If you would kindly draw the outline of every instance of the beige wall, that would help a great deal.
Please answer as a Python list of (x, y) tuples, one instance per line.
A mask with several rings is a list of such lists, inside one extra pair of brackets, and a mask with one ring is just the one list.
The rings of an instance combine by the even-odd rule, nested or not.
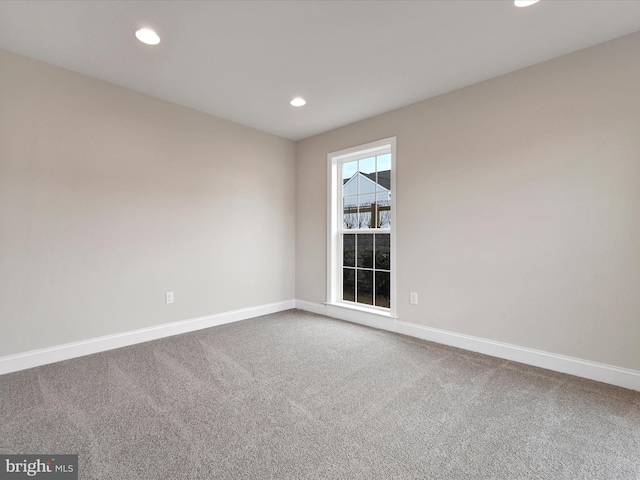
[[(635, 34), (298, 142), (297, 146), (296, 298), (313, 302), (326, 301), (326, 153), (391, 136), (397, 135), (397, 236), (398, 312), (399, 320), (589, 360), (640, 370), (640, 34)], [(420, 305), (409, 305), (409, 291), (419, 292)]]
[[(295, 144), (290, 141), (4, 51), (0, 52), (0, 356), (186, 319), (294, 298), (295, 200)], [(175, 291), (175, 305), (164, 305), (164, 292)]]
[[(0, 50), (0, 356), (206, 315), (291, 299), (295, 298), (313, 302), (325, 302), (326, 272), (326, 153), (394, 135), (398, 136), (398, 312), (400, 320), (629, 368), (640, 370), (640, 41), (640, 33), (623, 38), (298, 142), (293, 142)], [(164, 306), (165, 291), (175, 291), (176, 304)], [(420, 305), (408, 305), (408, 292), (419, 292)]]

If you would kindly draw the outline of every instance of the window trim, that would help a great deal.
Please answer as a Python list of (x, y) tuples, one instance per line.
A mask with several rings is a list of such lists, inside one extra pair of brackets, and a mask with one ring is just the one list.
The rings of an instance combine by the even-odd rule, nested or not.
[[(397, 267), (396, 257), (397, 203), (396, 176), (397, 171), (396, 160), (396, 136), (330, 153), (327, 155), (328, 171), (327, 224), (327, 304), (389, 317), (396, 318), (397, 304), (397, 294), (396, 289)], [(390, 277), (390, 297), (391, 307), (387, 308), (344, 301), (341, 300), (342, 276), (341, 234), (342, 220), (341, 210), (342, 206), (342, 170), (340, 166), (347, 161), (353, 161), (370, 157), (388, 151), (391, 155), (391, 169), (390, 182), (392, 198), (390, 213), (392, 221), (389, 229), (391, 246), (390, 251), (391, 272)], [(349, 233), (385, 233), (375, 229), (350, 229)]]

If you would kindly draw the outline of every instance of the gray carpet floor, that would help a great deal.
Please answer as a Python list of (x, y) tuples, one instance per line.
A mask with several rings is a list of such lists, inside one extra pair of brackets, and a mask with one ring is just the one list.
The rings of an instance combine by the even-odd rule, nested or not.
[(640, 393), (293, 310), (0, 376), (0, 454), (80, 454), (80, 479), (574, 479), (640, 479)]

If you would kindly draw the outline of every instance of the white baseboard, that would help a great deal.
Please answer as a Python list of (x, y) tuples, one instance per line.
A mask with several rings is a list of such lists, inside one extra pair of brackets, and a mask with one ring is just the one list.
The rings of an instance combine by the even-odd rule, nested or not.
[(317, 303), (300, 300), (295, 300), (296, 308), (302, 310), (317, 314), (323, 315), (327, 316), (326, 309), (326, 305)]
[(630, 389), (640, 391), (640, 371), (613, 366), (576, 358), (518, 346), (414, 324), (398, 321), (396, 325), (396, 332), (430, 341), (513, 361), (593, 380)]
[(322, 314), (330, 317), (361, 324), (463, 349), (554, 371), (568, 374), (630, 389), (640, 391), (640, 371), (633, 370), (552, 353), (452, 332), (387, 318), (358, 311), (345, 312), (344, 308), (304, 301), (296, 300), (296, 308)]
[(0, 375), (104, 351), (158, 339), (295, 308), (326, 316), (385, 330), (488, 355), (635, 390), (640, 392), (640, 371), (580, 359), (433, 328), (359, 311), (339, 307), (300, 300), (289, 300), (186, 320), (57, 346), (3, 357), (0, 357)]
[(0, 375), (52, 363), (122, 347), (216, 326), (278, 312), (295, 308), (297, 304), (295, 300), (284, 301), (185, 320), (86, 340), (27, 352), (8, 356), (0, 357)]

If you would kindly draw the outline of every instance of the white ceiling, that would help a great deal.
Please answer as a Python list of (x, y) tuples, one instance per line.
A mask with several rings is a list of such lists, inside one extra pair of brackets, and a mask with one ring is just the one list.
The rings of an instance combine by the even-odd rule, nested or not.
[[(0, 47), (224, 118), (297, 140), (639, 30), (640, 26), (640, 0), (544, 0), (529, 8), (515, 8), (511, 0), (339, 1), (4, 1), (0, 1)], [(163, 40), (157, 47), (146, 46), (135, 40), (134, 31), (142, 26), (155, 29)], [(288, 102), (295, 96), (304, 96), (307, 106), (294, 109)]]

